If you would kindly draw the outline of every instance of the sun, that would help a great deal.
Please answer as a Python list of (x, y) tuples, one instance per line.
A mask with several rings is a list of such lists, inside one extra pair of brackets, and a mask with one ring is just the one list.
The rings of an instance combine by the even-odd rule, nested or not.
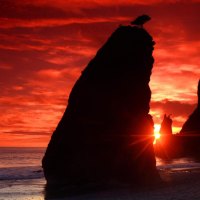
[(160, 135), (161, 136), (159, 132), (160, 130), (160, 124), (155, 124), (154, 127), (154, 140), (153, 144), (156, 144), (156, 141), (160, 139)]
[(156, 140), (160, 139), (160, 133), (154, 133), (154, 136)]

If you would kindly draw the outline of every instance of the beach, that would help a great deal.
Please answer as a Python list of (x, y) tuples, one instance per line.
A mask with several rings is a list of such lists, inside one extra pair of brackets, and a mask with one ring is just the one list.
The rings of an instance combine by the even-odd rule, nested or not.
[(150, 187), (140, 188), (126, 188), (115, 190), (114, 189), (109, 191), (103, 191), (96, 193), (70, 197), (55, 198), (47, 198), (49, 199), (56, 200), (60, 199), (65, 200), (94, 200), (92, 199), (99, 200), (155, 200), (181, 200), (196, 199), (200, 199), (200, 169), (191, 169), (193, 170), (170, 171), (169, 170), (165, 171), (161, 171), (160, 173), (164, 181), (162, 184)]
[[(68, 197), (59, 197), (46, 198), (46, 199), (57, 200), (91, 200), (93, 199), (98, 200), (133, 200), (131, 199), (140, 200), (163, 200), (175, 200), (200, 199), (200, 169), (194, 169), (190, 170), (170, 171), (171, 170), (159, 171), (165, 183), (151, 187), (139, 188), (126, 188), (115, 190), (105, 191), (101, 191), (94, 193), (74, 196)], [(32, 179), (34, 180), (12, 181), (8, 181), (3, 184), (5, 184), (3, 188), (0, 188), (0, 200), (41, 200), (45, 198), (44, 191), (45, 179)]]
[(137, 187), (117, 187), (117, 189), (104, 190), (88, 193), (70, 196), (64, 195), (66, 196), (53, 197), (49, 196), (45, 198), (45, 181), (41, 166), (41, 159), (45, 149), (4, 149), (0, 148), (1, 153), (0, 160), (1, 158), (0, 171), (0, 200), (40, 200), (44, 199), (49, 200), (105, 200), (148, 200), (177, 200), (200, 199), (200, 163), (188, 158), (177, 159), (165, 161), (161, 159), (157, 158), (157, 167), (163, 182), (153, 186)]
[(14, 180), (4, 181), (0, 181), (1, 188), (0, 189), (0, 200), (43, 200), (44, 198), (44, 188), (45, 180), (43, 179), (32, 179), (28, 180)]

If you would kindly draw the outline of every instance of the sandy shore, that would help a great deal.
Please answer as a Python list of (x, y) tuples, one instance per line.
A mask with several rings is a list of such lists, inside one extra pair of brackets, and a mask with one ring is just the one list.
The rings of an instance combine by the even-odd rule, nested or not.
[(166, 170), (160, 171), (161, 176), (164, 182), (164, 183), (152, 187), (140, 188), (131, 188), (115, 189), (76, 196), (66, 197), (51, 197), (45, 198), (44, 192), (45, 180), (43, 179), (38, 179), (18, 181), (3, 181), (3, 185), (1, 182), (0, 195), (0, 200), (44, 200), (42, 199), (51, 200), (134, 200), (177, 200), (200, 199), (200, 169), (186, 169), (182, 170), (174, 171)]
[(168, 170), (160, 171), (161, 176), (164, 182), (164, 183), (152, 187), (140, 188), (127, 188), (115, 190), (94, 193), (71, 197), (53, 198), (47, 198), (50, 200), (56, 200), (60, 199), (65, 200), (134, 200), (179, 200), (200, 199), (200, 169), (195, 169), (189, 170), (185, 170), (173, 171)]
[(44, 198), (44, 190), (45, 180), (40, 178), (40, 179), (19, 180), (0, 180), (0, 200), (43, 200)]

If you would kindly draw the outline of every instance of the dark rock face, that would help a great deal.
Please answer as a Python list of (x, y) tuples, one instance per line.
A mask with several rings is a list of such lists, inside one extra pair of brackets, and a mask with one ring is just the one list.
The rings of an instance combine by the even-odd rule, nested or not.
[(159, 131), (161, 135), (172, 135), (172, 119), (170, 118), (170, 114), (168, 117), (165, 113), (164, 117), (163, 122), (162, 120), (160, 131)]
[(197, 93), (198, 97), (198, 103), (197, 107), (194, 111), (189, 117), (188, 119), (184, 124), (180, 133), (185, 133), (192, 134), (199, 132), (200, 134), (200, 80), (198, 84), (198, 89)]
[(156, 156), (163, 158), (167, 158), (171, 157), (173, 151), (174, 154), (174, 150), (175, 148), (173, 143), (174, 141), (174, 135), (172, 135), (172, 120), (168, 114), (168, 117), (165, 113), (163, 120), (161, 124), (160, 133), (161, 137), (158, 141), (157, 139), (155, 146), (154, 144), (154, 149)]
[(154, 43), (151, 36), (142, 28), (127, 26), (120, 26), (112, 35), (87, 66), (80, 77), (75, 84), (70, 95), (67, 108), (62, 118), (52, 136), (42, 162), (47, 185), (60, 184), (81, 186), (93, 183), (106, 183), (115, 181), (124, 183), (151, 182), (158, 178), (153, 147), (153, 122), (149, 112), (149, 104), (151, 96), (151, 92), (148, 84), (149, 82), (154, 60), (152, 56), (153, 47)]
[(197, 93), (198, 97), (198, 102), (197, 107), (194, 111), (189, 117), (187, 121), (184, 123), (179, 135), (182, 136), (181, 138), (182, 151), (184, 155), (189, 155), (196, 158), (200, 159), (200, 119), (200, 80), (198, 84), (198, 89)]

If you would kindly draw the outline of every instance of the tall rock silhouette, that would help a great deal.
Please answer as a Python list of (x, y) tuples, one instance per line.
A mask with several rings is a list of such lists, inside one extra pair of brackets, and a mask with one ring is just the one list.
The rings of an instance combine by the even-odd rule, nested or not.
[(198, 86), (197, 94), (198, 96), (198, 102), (197, 107), (194, 111), (189, 117), (185, 123), (184, 123), (180, 133), (196, 134), (198, 132), (200, 135), (200, 81), (199, 79)]
[(94, 184), (107, 184), (112, 182), (129, 183), (140, 183), (153, 182), (158, 176), (153, 147), (153, 122), (149, 112), (149, 106), (151, 95), (149, 84), (151, 72), (154, 60), (152, 54), (154, 42), (148, 32), (142, 28), (129, 26), (120, 26), (112, 35), (89, 63), (73, 87), (69, 97), (67, 109), (52, 136), (42, 162), (47, 185), (54, 185), (61, 184), (78, 187)]
[(162, 120), (160, 131), (159, 131), (161, 135), (172, 135), (172, 119), (171, 119), (169, 114), (168, 117), (165, 113), (164, 117), (163, 122)]

